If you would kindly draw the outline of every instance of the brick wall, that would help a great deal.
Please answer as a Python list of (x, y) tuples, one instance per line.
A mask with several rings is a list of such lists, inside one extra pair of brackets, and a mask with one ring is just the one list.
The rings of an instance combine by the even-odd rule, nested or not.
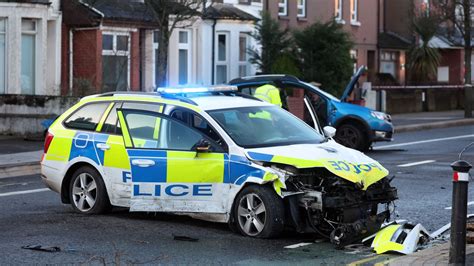
[(463, 84), (463, 79), (464, 71), (463, 67), (464, 61), (464, 54), (462, 49), (444, 49), (440, 50), (442, 58), (440, 66), (449, 66), (449, 85), (456, 85)]
[(84, 79), (89, 80), (98, 93), (99, 92), (102, 84), (102, 33), (98, 30), (81, 30), (74, 32), (73, 45), (74, 49), (73, 60), (74, 65), (73, 68), (73, 75), (75, 79)]

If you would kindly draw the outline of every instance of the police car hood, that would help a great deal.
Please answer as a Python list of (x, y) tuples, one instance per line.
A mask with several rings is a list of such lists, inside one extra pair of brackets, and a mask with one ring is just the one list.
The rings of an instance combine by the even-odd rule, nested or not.
[(350, 149), (332, 141), (320, 144), (302, 144), (260, 148), (246, 149), (246, 154), (249, 159), (254, 161), (271, 162), (293, 166), (300, 169), (307, 168), (314, 168), (316, 167), (325, 168), (335, 175), (352, 182), (362, 185), (364, 190), (381, 179), (388, 175), (388, 170), (384, 168), (381, 164), (360, 152), (356, 150)]

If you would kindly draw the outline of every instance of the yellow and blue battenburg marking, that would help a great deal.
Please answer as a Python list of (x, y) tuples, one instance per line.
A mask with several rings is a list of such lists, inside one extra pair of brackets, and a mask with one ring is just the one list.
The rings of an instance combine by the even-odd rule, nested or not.
[(135, 165), (131, 166), (132, 174), (131, 182), (158, 183), (162, 183), (166, 182), (171, 183), (221, 183), (241, 185), (249, 177), (263, 178), (265, 174), (263, 170), (253, 167), (247, 158), (239, 156), (229, 156), (223, 153), (204, 153), (196, 154), (196, 152), (137, 149), (128, 149), (129, 160), (142, 159), (152, 160), (154, 164), (146, 168)]

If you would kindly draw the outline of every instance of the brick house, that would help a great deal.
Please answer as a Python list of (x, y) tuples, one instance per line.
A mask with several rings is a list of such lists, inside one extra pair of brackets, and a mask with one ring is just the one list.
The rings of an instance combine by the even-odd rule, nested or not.
[(93, 7), (78, 0), (63, 0), (61, 7), (64, 17), (62, 29), (62, 66), (61, 91), (62, 95), (81, 95), (118, 90), (138, 90), (154, 86), (153, 59), (153, 32), (157, 27), (153, 16), (142, 1), (112, 0), (98, 1)]
[[(339, 23), (343, 25), (344, 30), (350, 33), (354, 43), (354, 47), (350, 54), (356, 61), (354, 69), (361, 65), (366, 65), (369, 69), (370, 73), (374, 73), (378, 71), (377, 62), (377, 37), (379, 29), (379, 24), (378, 22), (381, 18), (377, 12), (384, 1), (377, 0), (291, 0), (267, 1), (264, 2), (264, 9), (270, 13), (272, 17), (277, 18), (282, 26), (297, 29), (313, 24), (317, 21), (324, 22), (334, 19)], [(374, 75), (367, 75), (369, 81), (372, 81)]]
[[(402, 54), (407, 51), (410, 46), (418, 42), (411, 31), (411, 23), (415, 14), (422, 12), (430, 12), (435, 11), (431, 0), (385, 0), (385, 5), (383, 12), (385, 17), (383, 27), (384, 32), (398, 37), (398, 43), (409, 41), (407, 46), (400, 49), (389, 49), (389, 52), (395, 52)], [(432, 83), (454, 85), (463, 84), (464, 70), (464, 52), (461, 39), (455, 40), (450, 40), (443, 34), (439, 34), (430, 41), (430, 46), (439, 49), (442, 57), (435, 80), (426, 81), (426, 83)], [(402, 61), (394, 61), (398, 66), (402, 66)], [(399, 81), (404, 84), (405, 79), (401, 78)], [(379, 44), (381, 37), (379, 34)], [(406, 72), (406, 77), (410, 74)]]

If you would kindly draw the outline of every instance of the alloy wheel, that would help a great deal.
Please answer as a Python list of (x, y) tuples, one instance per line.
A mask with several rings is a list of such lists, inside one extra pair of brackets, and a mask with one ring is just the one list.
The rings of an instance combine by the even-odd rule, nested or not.
[(73, 184), (72, 197), (74, 203), (78, 210), (83, 211), (81, 212), (86, 212), (93, 208), (96, 202), (97, 198), (97, 184), (94, 178), (90, 174), (86, 173), (82, 173), (76, 178)]
[(237, 212), (238, 214), (238, 222), (244, 233), (250, 236), (255, 236), (261, 233), (265, 227), (266, 217), (266, 209), (264, 204), (262, 200), (256, 193), (251, 193), (246, 195), (241, 198), (239, 203)]

